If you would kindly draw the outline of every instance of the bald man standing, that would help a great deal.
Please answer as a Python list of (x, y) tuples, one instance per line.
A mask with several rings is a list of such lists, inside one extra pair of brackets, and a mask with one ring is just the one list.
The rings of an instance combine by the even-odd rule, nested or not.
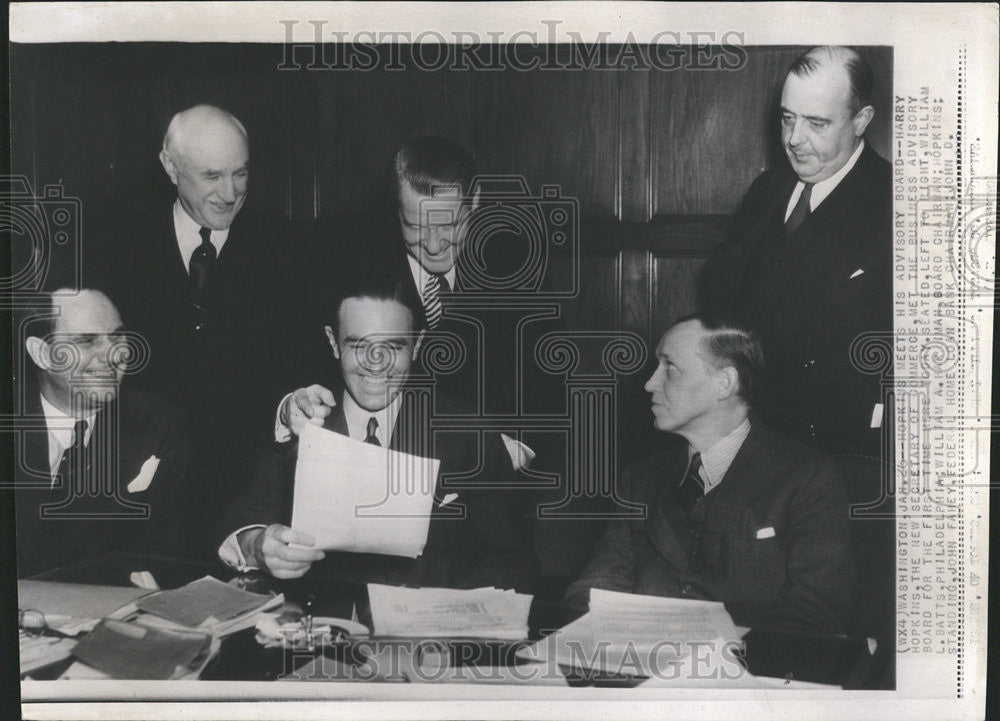
[(149, 365), (133, 377), (137, 384), (176, 400), (186, 412), (195, 448), (195, 469), (206, 478), (205, 508), (212, 509), (238, 491), (257, 420), (271, 416), (261, 410), (273, 382), (278, 343), (274, 335), (288, 317), (289, 292), (282, 286), (293, 277), (294, 248), (274, 223), (241, 214), (249, 191), (249, 144), (246, 129), (236, 117), (218, 107), (199, 105), (175, 114), (167, 129), (159, 159), (177, 195), (171, 207), (154, 208), (151, 216), (125, 220), (117, 230), (118, 242), (104, 272), (110, 276), (107, 289), (131, 325), (149, 344)]
[(781, 141), (789, 164), (764, 172), (751, 186), (734, 218), (731, 242), (721, 245), (704, 269), (699, 283), (699, 301), (703, 314), (732, 318), (760, 333), (767, 362), (769, 391), (760, 410), (773, 427), (829, 453), (879, 455), (886, 414), (879, 376), (865, 373), (852, 358), (852, 343), (878, 333), (892, 333), (891, 220), (891, 168), (865, 141), (865, 132), (875, 113), (872, 103), (873, 71), (860, 54), (846, 47), (816, 47), (795, 60), (785, 78), (780, 101)]

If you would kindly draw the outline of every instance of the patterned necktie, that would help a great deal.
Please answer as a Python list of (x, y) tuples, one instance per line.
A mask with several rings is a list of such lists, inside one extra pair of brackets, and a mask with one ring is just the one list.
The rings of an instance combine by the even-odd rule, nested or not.
[(430, 273), (427, 277), (423, 291), (423, 302), (427, 321), (429, 329), (434, 329), (439, 323), (442, 316), (441, 293), (450, 291), (449, 285), (443, 274)]
[(377, 446), (382, 446), (376, 435), (376, 432), (379, 426), (377, 418), (373, 416), (368, 420), (366, 431), (367, 435), (363, 442)]
[(785, 223), (785, 232), (786, 238), (791, 237), (794, 233), (810, 214), (810, 204), (811, 192), (813, 185), (812, 183), (804, 183), (804, 187), (794, 208)]
[(210, 228), (202, 227), (199, 232), (203, 242), (194, 250), (189, 263), (190, 271), (196, 298), (201, 299), (208, 273), (218, 257), (216, 251), (210, 240), (212, 232)]
[(677, 490), (676, 500), (685, 513), (690, 513), (699, 499), (704, 496), (704, 482), (699, 474), (702, 467), (700, 453), (695, 453), (691, 459), (688, 469)]
[(73, 434), (73, 441), (69, 447), (64, 451), (56, 474), (62, 478), (64, 484), (70, 473), (74, 472), (78, 473), (81, 469), (83, 453), (85, 446), (84, 442), (88, 424), (86, 420), (77, 420), (74, 425)]

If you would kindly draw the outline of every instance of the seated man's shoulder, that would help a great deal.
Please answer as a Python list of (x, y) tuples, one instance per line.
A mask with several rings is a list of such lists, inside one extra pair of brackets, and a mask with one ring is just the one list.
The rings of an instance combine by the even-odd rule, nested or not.
[(121, 390), (119, 400), (122, 418), (122, 422), (128, 424), (130, 428), (143, 431), (156, 428), (171, 429), (182, 431), (186, 430), (186, 420), (182, 411), (178, 405), (163, 396), (139, 388), (129, 387)]
[(806, 444), (757, 423), (753, 431), (758, 449), (752, 451), (760, 454), (766, 465), (772, 471), (775, 478), (786, 484), (801, 484), (816, 478), (839, 478), (833, 458)]

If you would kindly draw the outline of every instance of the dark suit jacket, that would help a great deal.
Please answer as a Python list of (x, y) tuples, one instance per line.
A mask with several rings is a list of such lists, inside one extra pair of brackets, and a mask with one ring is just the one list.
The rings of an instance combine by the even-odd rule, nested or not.
[[(20, 432), (15, 450), (15, 506), (18, 575), (28, 576), (116, 551), (186, 556), (195, 550), (191, 545), (190, 509), (200, 493), (190, 473), (191, 449), (181, 415), (172, 404), (134, 388), (97, 414), (86, 453), (94, 478), (105, 491), (93, 498), (72, 494), (74, 477), (61, 478), (54, 488), (50, 487), (47, 433), (39, 393), (34, 389), (26, 395), (25, 417), (37, 420), (42, 426)], [(160, 460), (146, 490), (131, 492), (126, 487), (136, 478), (145, 462), (153, 455)], [(117, 415), (118, 435), (112, 429)]]
[(177, 403), (188, 416), (198, 466), (205, 472), (213, 498), (206, 506), (218, 506), (227, 494), (227, 486), (242, 484), (243, 462), (251, 450), (249, 439), (257, 437), (273, 415), (273, 388), (288, 388), (280, 372), (296, 354), (291, 340), (301, 335), (295, 323), (301, 314), (292, 311), (299, 251), (294, 239), (285, 236), (281, 227), (252, 216), (245, 210), (237, 216), (208, 279), (202, 313), (189, 301), (190, 279), (182, 261), (173, 226), (173, 206), (167, 205), (151, 216), (128, 219), (117, 226), (128, 235), (112, 238), (101, 284), (118, 307), (128, 328), (141, 334), (149, 346), (148, 364), (140, 372), (126, 376), (125, 384), (155, 392)]
[[(832, 460), (755, 424), (722, 481), (699, 502), (705, 510), (703, 537), (695, 541), (705, 565), (700, 571), (693, 571), (683, 534), (665, 494), (685, 473), (688, 463), (687, 444), (683, 442), (628, 469), (622, 481), (623, 498), (647, 504), (647, 519), (611, 521), (580, 578), (569, 587), (566, 600), (582, 605), (592, 587), (642, 594), (724, 601), (736, 624), (796, 631), (843, 632), (847, 626), (854, 595), (855, 572), (850, 547), (846, 496)], [(757, 539), (758, 531), (772, 527), (774, 537)]]
[[(417, 434), (425, 437), (417, 440), (403, 426), (419, 410), (411, 398), (405, 396), (390, 443), (391, 449), (438, 458), (441, 463), (427, 543), (421, 556), (415, 559), (377, 554), (330, 552), (308, 572), (352, 581), (385, 583), (399, 585), (468, 588), (494, 586), (531, 593), (537, 576), (537, 561), (532, 550), (528, 512), (522, 492), (509, 488), (515, 474), (498, 434), (458, 433)], [(252, 488), (230, 508), (218, 526), (217, 547), (238, 528), (254, 524), (291, 523), (297, 444), (294, 440), (284, 444), (272, 444), (259, 455)], [(340, 404), (326, 420), (325, 428), (347, 435), (346, 421)], [(458, 493), (458, 499), (443, 507), (438, 506), (447, 494)], [(464, 506), (464, 517), (455, 514)]]
[[(719, 247), (706, 266), (699, 280), (699, 304), (702, 311), (734, 317), (760, 331), (764, 345), (768, 384), (761, 414), (777, 429), (830, 453), (862, 453), (878, 455), (881, 431), (871, 428), (873, 406), (882, 400), (879, 375), (857, 370), (873, 360), (852, 361), (851, 342), (865, 332), (886, 333), (885, 342), (891, 344), (892, 322), (891, 227), (891, 168), (867, 144), (853, 169), (805, 221), (790, 241), (784, 239), (784, 213), (797, 179), (789, 167), (764, 172), (749, 189), (735, 217), (730, 242)], [(883, 359), (891, 366), (891, 345)]]

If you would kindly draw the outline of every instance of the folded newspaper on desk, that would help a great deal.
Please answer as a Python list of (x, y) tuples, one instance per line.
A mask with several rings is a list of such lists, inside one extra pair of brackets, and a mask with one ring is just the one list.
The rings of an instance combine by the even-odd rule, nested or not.
[(367, 584), (375, 635), (383, 636), (438, 638), (485, 638), (509, 640), (526, 639), (528, 634), (528, 616), (533, 596), (492, 588), (465, 590), (435, 588), (405, 588), (376, 584)]
[(590, 612), (538, 643), (518, 651), (519, 657), (543, 662), (554, 661), (562, 665), (615, 674), (627, 674), (645, 676), (662, 676), (668, 665), (682, 662), (697, 648), (703, 653), (715, 651), (721, 654), (738, 642), (745, 631), (735, 626), (723, 603), (639, 595), (592, 589), (590, 599)]
[(284, 601), (283, 595), (266, 595), (253, 593), (237, 588), (209, 576), (205, 576), (177, 589), (151, 594), (140, 599), (135, 605), (148, 616), (143, 618), (147, 624), (168, 627), (195, 629), (219, 636), (224, 636), (246, 628), (253, 627), (262, 613), (281, 606)]
[(415, 558), (421, 554), (426, 543), (440, 461), (395, 451), (363, 442), (307, 424), (300, 434), (295, 477), (293, 509), (291, 528), (312, 535), (319, 549), (386, 554)]

